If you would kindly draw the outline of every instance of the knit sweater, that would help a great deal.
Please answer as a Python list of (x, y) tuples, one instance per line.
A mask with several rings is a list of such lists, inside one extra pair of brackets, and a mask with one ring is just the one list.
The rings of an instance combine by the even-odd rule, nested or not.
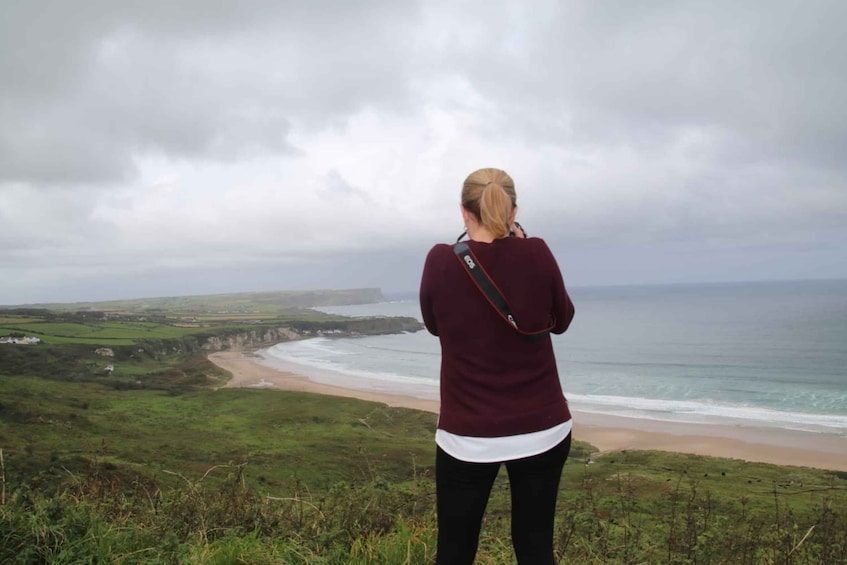
[[(524, 338), (502, 318), (476, 286), (448, 244), (438, 244), (431, 249), (426, 259), (420, 287), (420, 301), (423, 320), (429, 332), (439, 337), (442, 355), (440, 380), (441, 406), (438, 427), (454, 434), (478, 437), (500, 437), (544, 430), (570, 419), (570, 412), (561, 388), (550, 336), (532, 342)], [(574, 307), (567, 293), (557, 263), (545, 242), (538, 238), (517, 238), (509, 237), (487, 243), (472, 241), (468, 242), (473, 253), (507, 300), (518, 326), (525, 331), (536, 331), (549, 326), (551, 314), (556, 322), (551, 332), (561, 334), (567, 329), (574, 315)]]

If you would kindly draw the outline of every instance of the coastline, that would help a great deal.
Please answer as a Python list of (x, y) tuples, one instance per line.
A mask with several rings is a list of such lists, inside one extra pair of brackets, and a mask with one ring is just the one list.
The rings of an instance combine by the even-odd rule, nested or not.
[[(847, 471), (847, 438), (784, 429), (743, 427), (714, 424), (674, 423), (616, 416), (572, 410), (574, 421), (574, 438), (592, 444), (600, 454), (630, 450), (656, 450), (735, 459), (756, 462), (843, 471)], [(227, 351), (212, 353), (208, 357), (211, 362), (233, 375), (224, 387), (271, 388), (284, 391), (297, 391), (345, 397), (383, 403), (393, 407), (402, 407), (438, 413), (440, 402), (406, 395), (356, 390), (314, 382), (304, 375), (280, 371), (258, 362), (258, 357), (249, 352)]]

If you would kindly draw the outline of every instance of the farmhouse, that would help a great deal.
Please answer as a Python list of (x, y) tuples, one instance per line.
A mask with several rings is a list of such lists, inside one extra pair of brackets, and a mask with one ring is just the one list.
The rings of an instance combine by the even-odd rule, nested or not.
[(0, 344), (36, 344), (41, 342), (40, 338), (34, 336), (30, 337), (29, 336), (19, 337), (3, 336), (5, 337), (0, 337)]

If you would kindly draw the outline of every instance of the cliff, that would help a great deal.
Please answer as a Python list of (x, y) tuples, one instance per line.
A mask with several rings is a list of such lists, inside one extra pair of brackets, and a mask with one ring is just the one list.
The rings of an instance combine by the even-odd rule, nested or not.
[(119, 360), (148, 357), (159, 359), (199, 352), (208, 352), (237, 349), (252, 349), (271, 346), (277, 343), (304, 338), (324, 336), (342, 337), (412, 332), (420, 331), (424, 327), (417, 319), (409, 317), (373, 317), (371, 318), (345, 318), (325, 320), (292, 321), (284, 325), (254, 326), (248, 329), (235, 328), (215, 330), (197, 333), (180, 338), (155, 340), (140, 340), (131, 346), (114, 346), (114, 355)]
[(406, 317), (371, 317), (313, 321), (295, 321), (286, 326), (260, 328), (248, 330), (232, 330), (205, 337), (195, 336), (200, 342), (200, 346), (204, 351), (266, 347), (281, 342), (310, 337), (325, 336), (350, 336), (398, 333), (420, 331), (424, 326), (414, 318)]
[(226, 335), (216, 335), (208, 337), (200, 345), (201, 349), (208, 351), (251, 349), (270, 346), (281, 342), (299, 339), (303, 336), (289, 327), (278, 327), (247, 331)]

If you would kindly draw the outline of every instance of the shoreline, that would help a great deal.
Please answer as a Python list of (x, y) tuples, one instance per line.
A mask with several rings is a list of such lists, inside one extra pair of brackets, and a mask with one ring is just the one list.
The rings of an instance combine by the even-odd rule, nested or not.
[[(847, 471), (847, 438), (775, 428), (742, 427), (716, 424), (671, 423), (655, 420), (621, 417), (574, 410), (574, 439), (592, 444), (598, 450), (595, 455), (630, 450), (655, 450), (736, 459), (747, 461), (842, 471)], [(296, 391), (344, 397), (383, 403), (389, 406), (416, 409), (438, 414), (440, 402), (402, 394), (365, 391), (314, 382), (306, 376), (291, 372), (280, 371), (258, 362), (259, 357), (247, 352), (226, 351), (208, 354), (209, 361), (233, 375), (223, 388), (270, 388), (283, 391)]]

